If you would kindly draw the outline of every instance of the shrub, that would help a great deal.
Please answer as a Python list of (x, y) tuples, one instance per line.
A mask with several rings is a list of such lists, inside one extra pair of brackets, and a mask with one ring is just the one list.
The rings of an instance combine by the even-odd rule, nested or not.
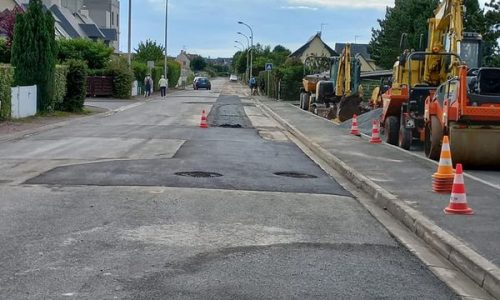
[(150, 73), (154, 83), (153, 86), (155, 91), (158, 91), (159, 89), (159, 81), (161, 77), (164, 73), (164, 67), (160, 66), (156, 66), (158, 67), (153, 68)]
[(11, 54), (10, 47), (8, 47), (7, 42), (8, 41), (0, 37), (0, 63), (9, 63)]
[(146, 76), (148, 72), (148, 68), (146, 63), (144, 63), (137, 61), (133, 61), (132, 63), (132, 67), (134, 74), (135, 78), (139, 83), (143, 82), (143, 81)]
[(16, 85), (27, 86), (36, 84), (38, 88), (37, 99), (38, 111), (50, 111), (54, 110), (54, 85), (55, 63), (57, 51), (55, 39), (54, 19), (49, 11), (44, 11), (41, 0), (30, 0), (28, 8), (26, 13), (17, 15), (12, 48), (12, 64), (15, 68), (14, 79)]
[(127, 62), (124, 58), (119, 57), (115, 57), (107, 64), (107, 71), (108, 75), (114, 77), (113, 82), (113, 97), (118, 98), (125, 99), (129, 99), (131, 96), (132, 84), (134, 80), (134, 74), (132, 70), (131, 71)]
[(86, 62), (81, 60), (67, 60), (68, 65), (67, 82), (67, 92), (63, 105), (64, 110), (72, 112), (79, 112), (83, 110), (84, 103), (86, 96), (86, 84), (87, 70), (88, 68)]
[(168, 60), (167, 64), (168, 68), (168, 77), (169, 87), (175, 87), (177, 84), (179, 80), (181, 73), (181, 66), (179, 62), (172, 60)]
[(66, 79), (68, 71), (68, 66), (64, 65), (57, 65), (56, 68), (55, 73), (54, 96), (54, 101), (55, 107), (56, 109), (60, 109), (62, 108), (62, 104), (66, 95), (67, 91), (67, 81)]
[(103, 69), (109, 61), (111, 56), (113, 53), (113, 49), (105, 44), (101, 41), (94, 41), (87, 39), (79, 38), (77, 39), (61, 39), (57, 41), (58, 45), (58, 58), (59, 62), (63, 63), (71, 59), (83, 60), (87, 62), (88, 67), (92, 69)]
[(14, 74), (13, 68), (8, 65), (0, 65), (0, 102), (1, 100), (0, 107), (0, 119), (9, 119), (11, 115), (11, 87), (13, 83), (13, 72)]

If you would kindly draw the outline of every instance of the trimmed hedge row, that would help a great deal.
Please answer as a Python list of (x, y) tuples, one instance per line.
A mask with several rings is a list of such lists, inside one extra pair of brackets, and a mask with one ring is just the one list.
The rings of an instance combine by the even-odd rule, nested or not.
[(11, 87), (13, 83), (13, 79), (14, 69), (9, 65), (0, 65), (0, 102), (1, 100), (0, 109), (0, 119), (9, 119), (11, 115)]
[(55, 75), (54, 94), (53, 104), (51, 106), (56, 108), (54, 109), (61, 109), (64, 100), (67, 92), (67, 80), (68, 66), (64, 65), (56, 65)]

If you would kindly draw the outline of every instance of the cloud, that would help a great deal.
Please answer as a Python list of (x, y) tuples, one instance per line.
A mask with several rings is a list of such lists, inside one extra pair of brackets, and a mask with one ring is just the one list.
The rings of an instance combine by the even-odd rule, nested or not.
[(301, 6), (282, 6), (281, 9), (294, 10), (313, 10), (315, 11), (319, 9), (317, 7)]
[(374, 8), (379, 9), (383, 9), (388, 6), (394, 6), (394, 0), (339, 0), (288, 0), (288, 3), (294, 6), (301, 6), (315, 8), (321, 7), (334, 8), (341, 8), (364, 9), (372, 9)]

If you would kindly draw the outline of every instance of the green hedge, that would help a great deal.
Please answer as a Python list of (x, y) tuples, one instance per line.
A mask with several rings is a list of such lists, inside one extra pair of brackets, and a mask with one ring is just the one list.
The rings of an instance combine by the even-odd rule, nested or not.
[(86, 84), (87, 70), (88, 68), (86, 62), (82, 60), (68, 60), (67, 87), (67, 92), (63, 105), (64, 110), (72, 112), (79, 112), (83, 110), (84, 103), (86, 96), (86, 92), (87, 82)]
[(153, 80), (153, 85), (154, 91), (158, 91), (159, 89), (159, 81), (161, 77), (164, 73), (164, 68), (160, 66), (156, 66), (158, 67), (153, 68), (150, 73)]
[(107, 68), (107, 75), (114, 77), (113, 80), (113, 97), (118, 98), (124, 99), (128, 99), (131, 97), (132, 85), (134, 78), (134, 73), (130, 69), (126, 59), (119, 57), (115, 57), (108, 63)]
[(169, 87), (174, 88), (172, 87), (176, 87), (180, 77), (181, 73), (181, 66), (179, 62), (175, 61), (169, 60), (167, 64), (168, 68), (168, 77)]
[(13, 72), (14, 74), (13, 68), (9, 65), (0, 65), (0, 99), (1, 103), (0, 112), (0, 119), (10, 119), (11, 113), (11, 87), (13, 83)]
[(67, 81), (66, 79), (68, 71), (68, 66), (64, 65), (57, 65), (56, 68), (55, 73), (54, 96), (54, 107), (57, 109), (61, 109), (62, 105), (63, 102), (67, 92)]

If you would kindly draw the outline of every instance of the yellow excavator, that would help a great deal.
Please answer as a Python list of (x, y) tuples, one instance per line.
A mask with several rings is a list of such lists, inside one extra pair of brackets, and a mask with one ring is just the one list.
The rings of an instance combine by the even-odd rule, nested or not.
[[(461, 0), (442, 0), (434, 12), (434, 16), (428, 20), (429, 28), (427, 45), (425, 51), (417, 51), (405, 49), (394, 65), (391, 87), (381, 95), (381, 103), (383, 110), (381, 120), (381, 124), (384, 130), (386, 142), (396, 145), (409, 150), (415, 138), (423, 142), (432, 132), (424, 129), (429, 126), (428, 113), (426, 109), (426, 101), (434, 97), (439, 86), (458, 76), (462, 65), (467, 65), (469, 69), (478, 70), (481, 60), (481, 36), (476, 33), (469, 33), (463, 32), (463, 4)], [(468, 143), (467, 139), (456, 138), (449, 143), (457, 142), (451, 147), (457, 149), (474, 147), (479, 150), (478, 145)], [(439, 139), (439, 143), (434, 143), (434, 149), (439, 147), (442, 136), (432, 138)], [(485, 140), (484, 144), (498, 145), (498, 143)], [(479, 135), (487, 131), (476, 130), (474, 134)], [(495, 120), (491, 120), (490, 126), (496, 124)], [(496, 154), (500, 159), (500, 152), (497, 148)], [(482, 151), (477, 151), (476, 156), (480, 156)], [(402, 35), (402, 45), (406, 36)], [(491, 138), (491, 133), (484, 135)], [(492, 151), (483, 151), (488, 154)]]
[(330, 70), (329, 79), (325, 76), (313, 75), (305, 76), (303, 80), (303, 87), (301, 95), (301, 108), (305, 109), (329, 119), (336, 119), (342, 122), (351, 119), (354, 114), (359, 114), (363, 111), (361, 105), (363, 100), (362, 96), (363, 92), (360, 82), (361, 65), (358, 59), (352, 56), (350, 44), (347, 43), (340, 56), (330, 58)]

